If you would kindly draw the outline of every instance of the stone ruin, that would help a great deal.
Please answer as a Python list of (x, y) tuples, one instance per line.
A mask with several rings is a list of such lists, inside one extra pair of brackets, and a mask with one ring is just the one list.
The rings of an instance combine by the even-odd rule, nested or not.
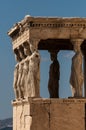
[[(86, 45), (86, 18), (75, 18), (41, 17), (32, 17), (27, 15), (22, 21), (17, 23), (8, 31), (8, 35), (11, 37), (12, 41), (13, 49), (17, 63), (15, 66), (14, 73), (14, 80), (13, 85), (15, 96), (15, 101), (14, 99), (12, 103), (13, 105), (13, 130), (69, 130), (85, 130), (86, 128), (86, 74), (85, 76), (86, 70), (86, 51), (85, 53)], [(72, 97), (68, 99), (60, 99), (59, 96), (59, 91), (60, 67), (59, 62), (57, 56), (60, 50), (72, 50), (76, 53), (75, 54), (72, 59), (70, 81), (71, 90), (72, 94)], [(48, 86), (49, 94), (50, 94), (50, 98), (45, 99), (40, 97), (40, 57), (39, 50), (45, 50), (49, 52), (50, 53), (50, 57), (52, 62), (50, 66)], [(82, 64), (84, 64), (83, 70), (82, 68)], [(83, 86), (84, 88), (84, 96), (83, 93)]]

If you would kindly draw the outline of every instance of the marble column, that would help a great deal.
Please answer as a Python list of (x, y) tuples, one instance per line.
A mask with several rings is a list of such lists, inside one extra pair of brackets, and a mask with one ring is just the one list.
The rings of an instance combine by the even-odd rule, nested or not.
[(82, 92), (83, 80), (84, 82), (83, 77), (83, 73), (82, 66), (83, 58), (82, 60), (83, 56), (82, 58), (81, 44), (83, 43), (83, 39), (72, 39), (71, 41), (74, 47), (74, 50), (75, 54), (72, 59), (71, 72), (70, 78), (70, 82), (72, 93), (72, 97), (82, 97), (83, 93)]
[(50, 57), (52, 62), (50, 66), (49, 75), (48, 88), (50, 96), (50, 98), (59, 98), (59, 84), (60, 72), (60, 68), (59, 63), (57, 59), (57, 55), (58, 51), (50, 51)]

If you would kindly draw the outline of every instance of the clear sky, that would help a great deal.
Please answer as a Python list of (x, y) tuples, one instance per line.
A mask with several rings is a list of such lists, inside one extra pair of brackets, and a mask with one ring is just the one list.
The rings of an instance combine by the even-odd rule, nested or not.
[[(86, 0), (0, 0), (0, 60), (1, 58), (0, 63), (0, 119), (9, 118), (7, 117), (12, 117), (12, 111), (11, 100), (15, 99), (14, 98), (13, 87), (13, 77), (14, 65), (16, 64), (14, 56), (12, 49), (11, 39), (8, 37), (7, 32), (15, 23), (20, 21), (28, 14), (32, 16), (46, 16), (69, 17), (86, 17)], [(64, 51), (64, 52), (61, 51), (58, 56), (59, 61), (61, 66), (61, 71), (60, 90), (60, 97), (66, 97), (71, 96), (71, 93), (69, 83), (70, 70), (71, 62), (71, 57), (73, 56), (73, 52)], [(48, 97), (47, 85), (48, 81), (48, 74), (50, 62), (49, 55), (47, 51), (43, 51), (45, 52), (41, 52), (42, 61), (41, 64), (41, 96), (44, 97)]]

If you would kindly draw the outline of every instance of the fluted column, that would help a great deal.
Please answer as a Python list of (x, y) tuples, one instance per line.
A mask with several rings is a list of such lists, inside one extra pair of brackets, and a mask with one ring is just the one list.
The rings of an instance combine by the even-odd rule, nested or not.
[(72, 39), (71, 41), (74, 47), (74, 50), (75, 54), (72, 59), (71, 71), (70, 82), (71, 87), (72, 91), (72, 96), (75, 97), (82, 97), (82, 93), (83, 79), (83, 75), (82, 64), (83, 60), (82, 57), (81, 44), (83, 43), (83, 39)]
[(50, 66), (49, 75), (48, 88), (50, 96), (50, 98), (59, 98), (59, 84), (60, 72), (60, 68), (59, 63), (57, 59), (57, 53), (60, 51), (49, 51), (50, 53), (50, 57), (52, 62)]

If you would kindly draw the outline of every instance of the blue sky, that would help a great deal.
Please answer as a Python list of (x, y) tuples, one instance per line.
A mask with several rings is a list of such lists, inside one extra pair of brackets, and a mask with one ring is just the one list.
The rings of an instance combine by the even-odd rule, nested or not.
[[(32, 16), (46, 16), (69, 17), (86, 17), (86, 0), (42, 0), (0, 0), (0, 60), (1, 58), (0, 63), (0, 119), (2, 119), (7, 118), (12, 116), (12, 111), (11, 100), (15, 99), (14, 98), (13, 87), (13, 77), (14, 65), (16, 64), (14, 56), (12, 49), (11, 39), (8, 37), (7, 32), (15, 23), (21, 21), (25, 16), (25, 15), (29, 14)], [(71, 58), (73, 55), (73, 53), (72, 52), (64, 51), (63, 53), (61, 50), (58, 56), (58, 57), (61, 67), (60, 66), (61, 70), (60, 91), (60, 97), (67, 97), (71, 95), (71, 93), (69, 83), (70, 70), (71, 62)], [(44, 97), (48, 97), (47, 85), (48, 83), (48, 74), (50, 62), (49, 55), (47, 51), (42, 51), (44, 52), (41, 52), (42, 61), (41, 62), (41, 96)]]

